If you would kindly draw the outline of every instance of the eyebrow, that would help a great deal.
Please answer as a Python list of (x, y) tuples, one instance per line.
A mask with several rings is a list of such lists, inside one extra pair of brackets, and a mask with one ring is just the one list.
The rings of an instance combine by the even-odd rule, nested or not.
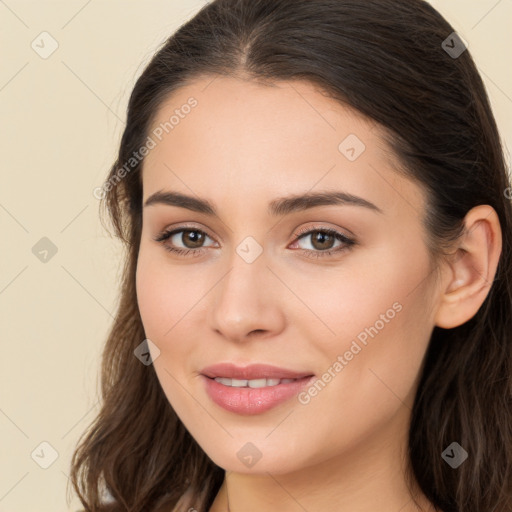
[[(379, 213), (384, 213), (379, 207), (363, 198), (341, 191), (331, 191), (327, 192), (307, 193), (300, 195), (294, 195), (275, 199), (269, 203), (268, 212), (271, 216), (283, 216), (295, 212), (303, 211), (320, 206), (333, 205), (352, 205), (366, 208)], [(150, 196), (145, 202), (144, 207), (157, 204), (172, 206), (183, 208), (210, 216), (214, 216), (219, 217), (217, 210), (213, 204), (205, 199), (189, 196), (178, 192), (162, 191), (158, 191)]]

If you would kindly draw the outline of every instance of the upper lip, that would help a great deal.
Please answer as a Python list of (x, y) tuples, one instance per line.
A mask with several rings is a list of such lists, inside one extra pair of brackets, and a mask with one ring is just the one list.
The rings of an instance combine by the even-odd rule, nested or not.
[(212, 378), (220, 377), (247, 380), (267, 378), (286, 379), (297, 379), (314, 375), (310, 372), (300, 372), (265, 364), (253, 364), (243, 367), (237, 366), (232, 363), (220, 363), (202, 368), (201, 373), (206, 376)]

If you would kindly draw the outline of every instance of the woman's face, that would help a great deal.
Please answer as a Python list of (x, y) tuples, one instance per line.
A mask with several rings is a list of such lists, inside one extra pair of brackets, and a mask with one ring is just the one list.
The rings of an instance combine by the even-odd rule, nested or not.
[[(304, 82), (282, 82), (273, 87), (226, 77), (206, 77), (178, 90), (163, 104), (151, 128), (143, 174), (143, 227), (137, 271), (137, 296), (146, 335), (151, 342), (155, 371), (167, 398), (185, 426), (216, 465), (232, 471), (284, 473), (364, 451), (370, 454), (404, 439), (421, 365), (434, 324), (436, 297), (421, 218), (426, 202), (421, 188), (393, 171), (391, 154), (380, 137), (379, 128)], [(207, 366), (228, 362), (240, 367), (263, 363), (307, 376), (299, 381), (277, 384), (260, 380), (266, 376), (279, 378), (280, 372), (249, 375), (251, 382), (216, 382), (202, 374)], [(156, 195), (173, 193), (191, 197), (179, 206), (172, 197)], [(164, 232), (176, 231), (164, 241), (155, 241)], [(213, 211), (195, 207), (206, 201)], [(222, 369), (214, 373), (227, 378), (230, 373)], [(297, 198), (325, 194), (309, 201)], [(342, 201), (345, 193), (355, 201)]]

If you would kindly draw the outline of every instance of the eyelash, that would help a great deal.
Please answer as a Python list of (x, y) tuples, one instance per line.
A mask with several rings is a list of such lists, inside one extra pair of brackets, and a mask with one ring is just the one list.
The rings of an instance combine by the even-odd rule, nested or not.
[[(315, 258), (326, 257), (348, 250), (358, 242), (331, 228), (319, 227), (312, 227), (294, 233), (295, 238), (294, 242), (306, 236), (317, 232), (334, 236), (338, 240), (345, 244), (337, 248), (323, 251), (319, 250), (299, 249), (306, 257)], [(192, 227), (183, 226), (172, 230), (167, 230), (162, 232), (154, 238), (155, 241), (161, 243), (166, 251), (183, 256), (187, 256), (191, 253), (193, 253), (192, 257), (200, 256), (205, 248), (191, 249), (184, 249), (171, 247), (165, 243), (170, 238), (174, 235), (186, 231), (190, 231), (200, 233), (210, 238), (207, 233), (199, 229)]]

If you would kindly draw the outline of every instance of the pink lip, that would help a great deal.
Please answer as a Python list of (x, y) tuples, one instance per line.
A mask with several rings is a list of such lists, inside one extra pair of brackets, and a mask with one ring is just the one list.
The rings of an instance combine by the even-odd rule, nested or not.
[[(204, 368), (201, 372), (207, 394), (214, 403), (231, 412), (247, 415), (252, 415), (262, 413), (286, 401), (295, 396), (315, 379), (314, 375), (308, 372), (297, 372), (276, 367), (270, 365), (256, 364), (245, 367), (238, 367), (229, 363), (224, 363)], [(220, 377), (251, 380), (261, 378), (298, 379), (293, 382), (260, 388), (240, 387), (232, 387), (226, 386), (214, 380), (215, 377)]]
[(298, 394), (302, 389), (310, 384), (316, 378), (313, 376), (303, 378), (293, 382), (260, 388), (238, 387), (232, 387), (226, 386), (204, 375), (200, 377), (205, 381), (206, 392), (214, 403), (231, 412), (247, 415), (253, 415), (262, 413), (290, 399)]
[(252, 380), (253, 379), (269, 378), (290, 379), (300, 379), (304, 377), (308, 377), (314, 375), (310, 372), (298, 372), (270, 365), (262, 364), (252, 364), (245, 367), (239, 367), (231, 363), (220, 363), (202, 369), (200, 373), (207, 377), (213, 378), (218, 377)]

